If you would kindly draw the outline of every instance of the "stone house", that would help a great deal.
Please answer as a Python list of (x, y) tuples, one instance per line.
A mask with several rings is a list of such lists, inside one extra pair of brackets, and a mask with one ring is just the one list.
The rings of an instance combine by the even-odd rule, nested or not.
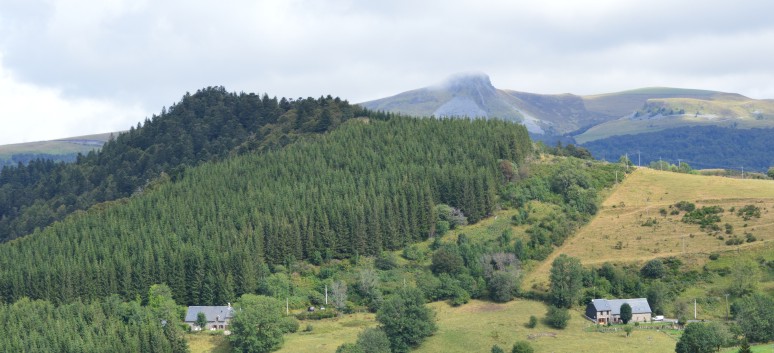
[[(233, 316), (233, 309), (230, 304), (226, 306), (189, 306), (185, 318), (184, 322), (190, 326), (192, 330), (196, 331), (201, 330), (228, 330), (229, 321)], [(198, 315), (200, 312), (205, 314), (207, 321), (206, 327), (199, 327), (196, 322)]]
[(585, 315), (591, 320), (598, 324), (617, 323), (621, 323), (620, 314), (620, 308), (624, 303), (628, 303), (632, 309), (632, 317), (631, 322), (649, 322), (652, 318), (652, 311), (646, 298), (634, 298), (632, 299), (593, 299), (587, 306)]

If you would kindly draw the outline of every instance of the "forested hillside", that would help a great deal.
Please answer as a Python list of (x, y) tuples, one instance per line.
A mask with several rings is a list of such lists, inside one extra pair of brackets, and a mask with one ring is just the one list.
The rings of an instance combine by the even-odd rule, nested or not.
[(627, 153), (636, 162), (636, 153), (640, 151), (642, 166), (661, 159), (676, 164), (679, 159), (695, 168), (718, 168), (755, 170), (765, 172), (769, 167), (774, 166), (774, 157), (770, 152), (770, 145), (774, 135), (774, 129), (739, 129), (710, 126), (677, 128), (656, 132), (611, 137), (582, 144), (597, 158), (604, 158), (608, 160), (615, 160)]
[(76, 164), (55, 163), (49, 160), (32, 161), (26, 166), (4, 167), (0, 173), (0, 242), (16, 238), (30, 233), (37, 228), (43, 228), (77, 210), (83, 210), (97, 203), (119, 199), (141, 191), (146, 184), (165, 173), (177, 178), (185, 167), (197, 165), (204, 161), (222, 158), (240, 152), (271, 149), (288, 144), (303, 134), (324, 132), (353, 117), (368, 116), (375, 118), (381, 114), (366, 111), (337, 98), (327, 97), (292, 100), (270, 98), (266, 95), (228, 93), (223, 87), (211, 87), (184, 96), (181, 101), (105, 144), (101, 151), (78, 157)]
[[(77, 214), (30, 236), (0, 246), (0, 299), (11, 303), (23, 297), (46, 299), (58, 303), (99, 298), (118, 292), (125, 300), (145, 295), (152, 283), (168, 283), (177, 303), (204, 305), (225, 302), (244, 293), (257, 292), (269, 264), (280, 264), (302, 259), (317, 262), (336, 257), (378, 253), (383, 249), (397, 249), (433, 234), (435, 222), (434, 205), (442, 203), (457, 207), (473, 222), (493, 212), (498, 186), (506, 182), (503, 165), (518, 164), (531, 152), (531, 144), (524, 126), (498, 121), (483, 121), (394, 118), (387, 121), (355, 119), (329, 134), (265, 154), (249, 153), (184, 171), (173, 183), (164, 178), (148, 186), (144, 193), (112, 204), (108, 203)], [(178, 160), (184, 156), (175, 154), (169, 157)], [(138, 133), (130, 132), (126, 140)]]

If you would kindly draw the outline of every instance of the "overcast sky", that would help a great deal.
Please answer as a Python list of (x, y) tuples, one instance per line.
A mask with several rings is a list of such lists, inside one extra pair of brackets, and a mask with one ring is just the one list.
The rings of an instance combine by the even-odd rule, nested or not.
[(451, 74), (470, 71), (486, 72), (496, 87), (530, 92), (592, 94), (649, 86), (700, 88), (740, 93), (755, 98), (774, 98), (774, 3), (770, 1), (678, 1), (674, 0), (584, 1), (456, 1), (382, 1), (226, 0), (209, 2), (186, 0), (0, 0), (0, 144), (51, 139), (101, 132), (123, 130), (179, 100), (185, 92), (220, 84), (229, 90), (262, 93), (280, 97), (317, 97), (330, 94), (358, 103), (441, 82)]

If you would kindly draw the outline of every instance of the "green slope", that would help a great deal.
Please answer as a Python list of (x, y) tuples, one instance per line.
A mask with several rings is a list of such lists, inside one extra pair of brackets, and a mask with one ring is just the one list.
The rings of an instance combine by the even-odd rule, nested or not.
[(108, 141), (111, 135), (116, 136), (120, 133), (115, 132), (64, 138), (56, 140), (0, 145), (0, 166), (7, 165), (15, 165), (19, 162), (26, 162), (31, 159), (38, 158), (42, 158), (66, 161), (74, 161), (75, 157), (79, 153), (84, 155), (91, 151), (101, 148), (104, 143)]

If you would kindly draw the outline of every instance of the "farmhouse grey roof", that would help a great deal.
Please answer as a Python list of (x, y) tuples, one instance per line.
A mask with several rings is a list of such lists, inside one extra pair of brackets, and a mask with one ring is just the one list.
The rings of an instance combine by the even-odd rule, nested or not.
[(646, 298), (635, 298), (631, 299), (593, 299), (592, 302), (597, 311), (611, 311), (611, 315), (620, 315), (620, 306), (627, 302), (632, 308), (632, 314), (647, 313), (652, 313), (651, 309)]
[(592, 302), (597, 312), (604, 311), (610, 311), (611, 309), (608, 303), (608, 300), (604, 299), (593, 299)]
[(208, 322), (225, 321), (226, 319), (230, 319), (233, 315), (233, 308), (229, 306), (189, 306), (185, 318), (184, 322), (195, 322), (197, 318), (199, 312), (203, 312), (206, 317)]

